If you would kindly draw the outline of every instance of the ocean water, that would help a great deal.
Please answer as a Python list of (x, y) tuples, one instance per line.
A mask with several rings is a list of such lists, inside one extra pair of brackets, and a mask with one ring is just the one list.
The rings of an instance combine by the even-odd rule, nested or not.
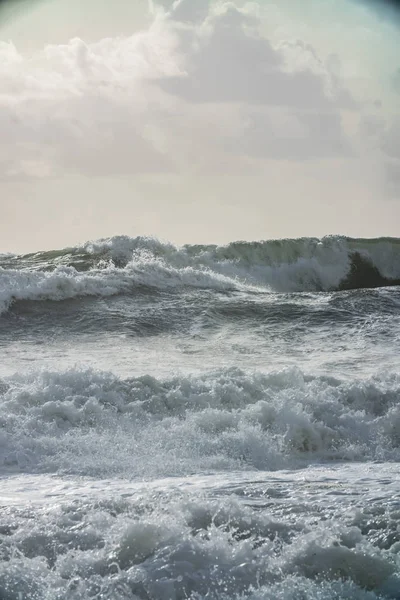
[(0, 600), (124, 600), (243, 599), (261, 600), (400, 599), (400, 239), (367, 240), (338, 237), (179, 247), (151, 238), (131, 238), (120, 236), (65, 249), (22, 256), (0, 255)]

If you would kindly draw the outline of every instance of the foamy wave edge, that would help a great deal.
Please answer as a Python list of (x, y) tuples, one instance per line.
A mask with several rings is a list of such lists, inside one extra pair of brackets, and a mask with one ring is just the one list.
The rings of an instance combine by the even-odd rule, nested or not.
[(139, 285), (159, 289), (171, 289), (179, 287), (208, 288), (218, 290), (257, 289), (280, 292), (323, 291), (391, 286), (400, 284), (400, 240), (396, 238), (358, 239), (336, 236), (265, 241), (259, 242), (234, 242), (224, 246), (208, 245), (192, 245), (178, 246), (149, 237), (118, 236), (85, 243), (73, 248), (20, 256), (4, 255), (0, 263), (0, 312), (5, 312), (15, 300), (61, 300), (84, 296), (106, 296), (129, 293)]

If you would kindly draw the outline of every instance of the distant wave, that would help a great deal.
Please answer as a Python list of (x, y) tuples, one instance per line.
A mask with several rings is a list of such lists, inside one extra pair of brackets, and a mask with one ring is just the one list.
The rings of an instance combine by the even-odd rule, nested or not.
[(249, 242), (234, 242), (224, 246), (210, 245), (186, 245), (181, 247), (152, 238), (117, 236), (65, 249), (19, 256), (11, 255), (0, 255), (0, 312), (4, 312), (16, 300), (60, 300), (83, 296), (105, 296), (130, 293), (140, 285), (161, 290), (183, 287), (199, 287), (219, 290), (258, 289), (282, 292), (343, 290), (400, 285), (400, 238), (356, 239), (337, 236)]

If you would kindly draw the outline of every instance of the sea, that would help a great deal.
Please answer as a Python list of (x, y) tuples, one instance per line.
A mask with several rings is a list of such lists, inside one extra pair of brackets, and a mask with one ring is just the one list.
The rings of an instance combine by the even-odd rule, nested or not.
[(0, 600), (340, 600), (400, 599), (400, 238), (358, 239), (340, 236), (231, 243), (224, 245), (176, 245), (150, 237), (116, 236), (64, 249), (23, 255), (1, 254), (0, 259)]

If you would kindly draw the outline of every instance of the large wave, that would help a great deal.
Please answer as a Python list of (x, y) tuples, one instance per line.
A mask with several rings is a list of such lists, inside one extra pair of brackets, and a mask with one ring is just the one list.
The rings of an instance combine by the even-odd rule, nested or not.
[(59, 300), (83, 296), (106, 296), (130, 292), (141, 285), (161, 290), (182, 287), (197, 287), (221, 290), (260, 289), (281, 292), (324, 291), (380, 287), (400, 284), (400, 238), (356, 239), (336, 236), (251, 242), (234, 242), (224, 246), (210, 245), (194, 245), (176, 246), (153, 238), (118, 236), (57, 251), (43, 252), (21, 256), (3, 254), (0, 258), (0, 312), (5, 311), (14, 300)]

